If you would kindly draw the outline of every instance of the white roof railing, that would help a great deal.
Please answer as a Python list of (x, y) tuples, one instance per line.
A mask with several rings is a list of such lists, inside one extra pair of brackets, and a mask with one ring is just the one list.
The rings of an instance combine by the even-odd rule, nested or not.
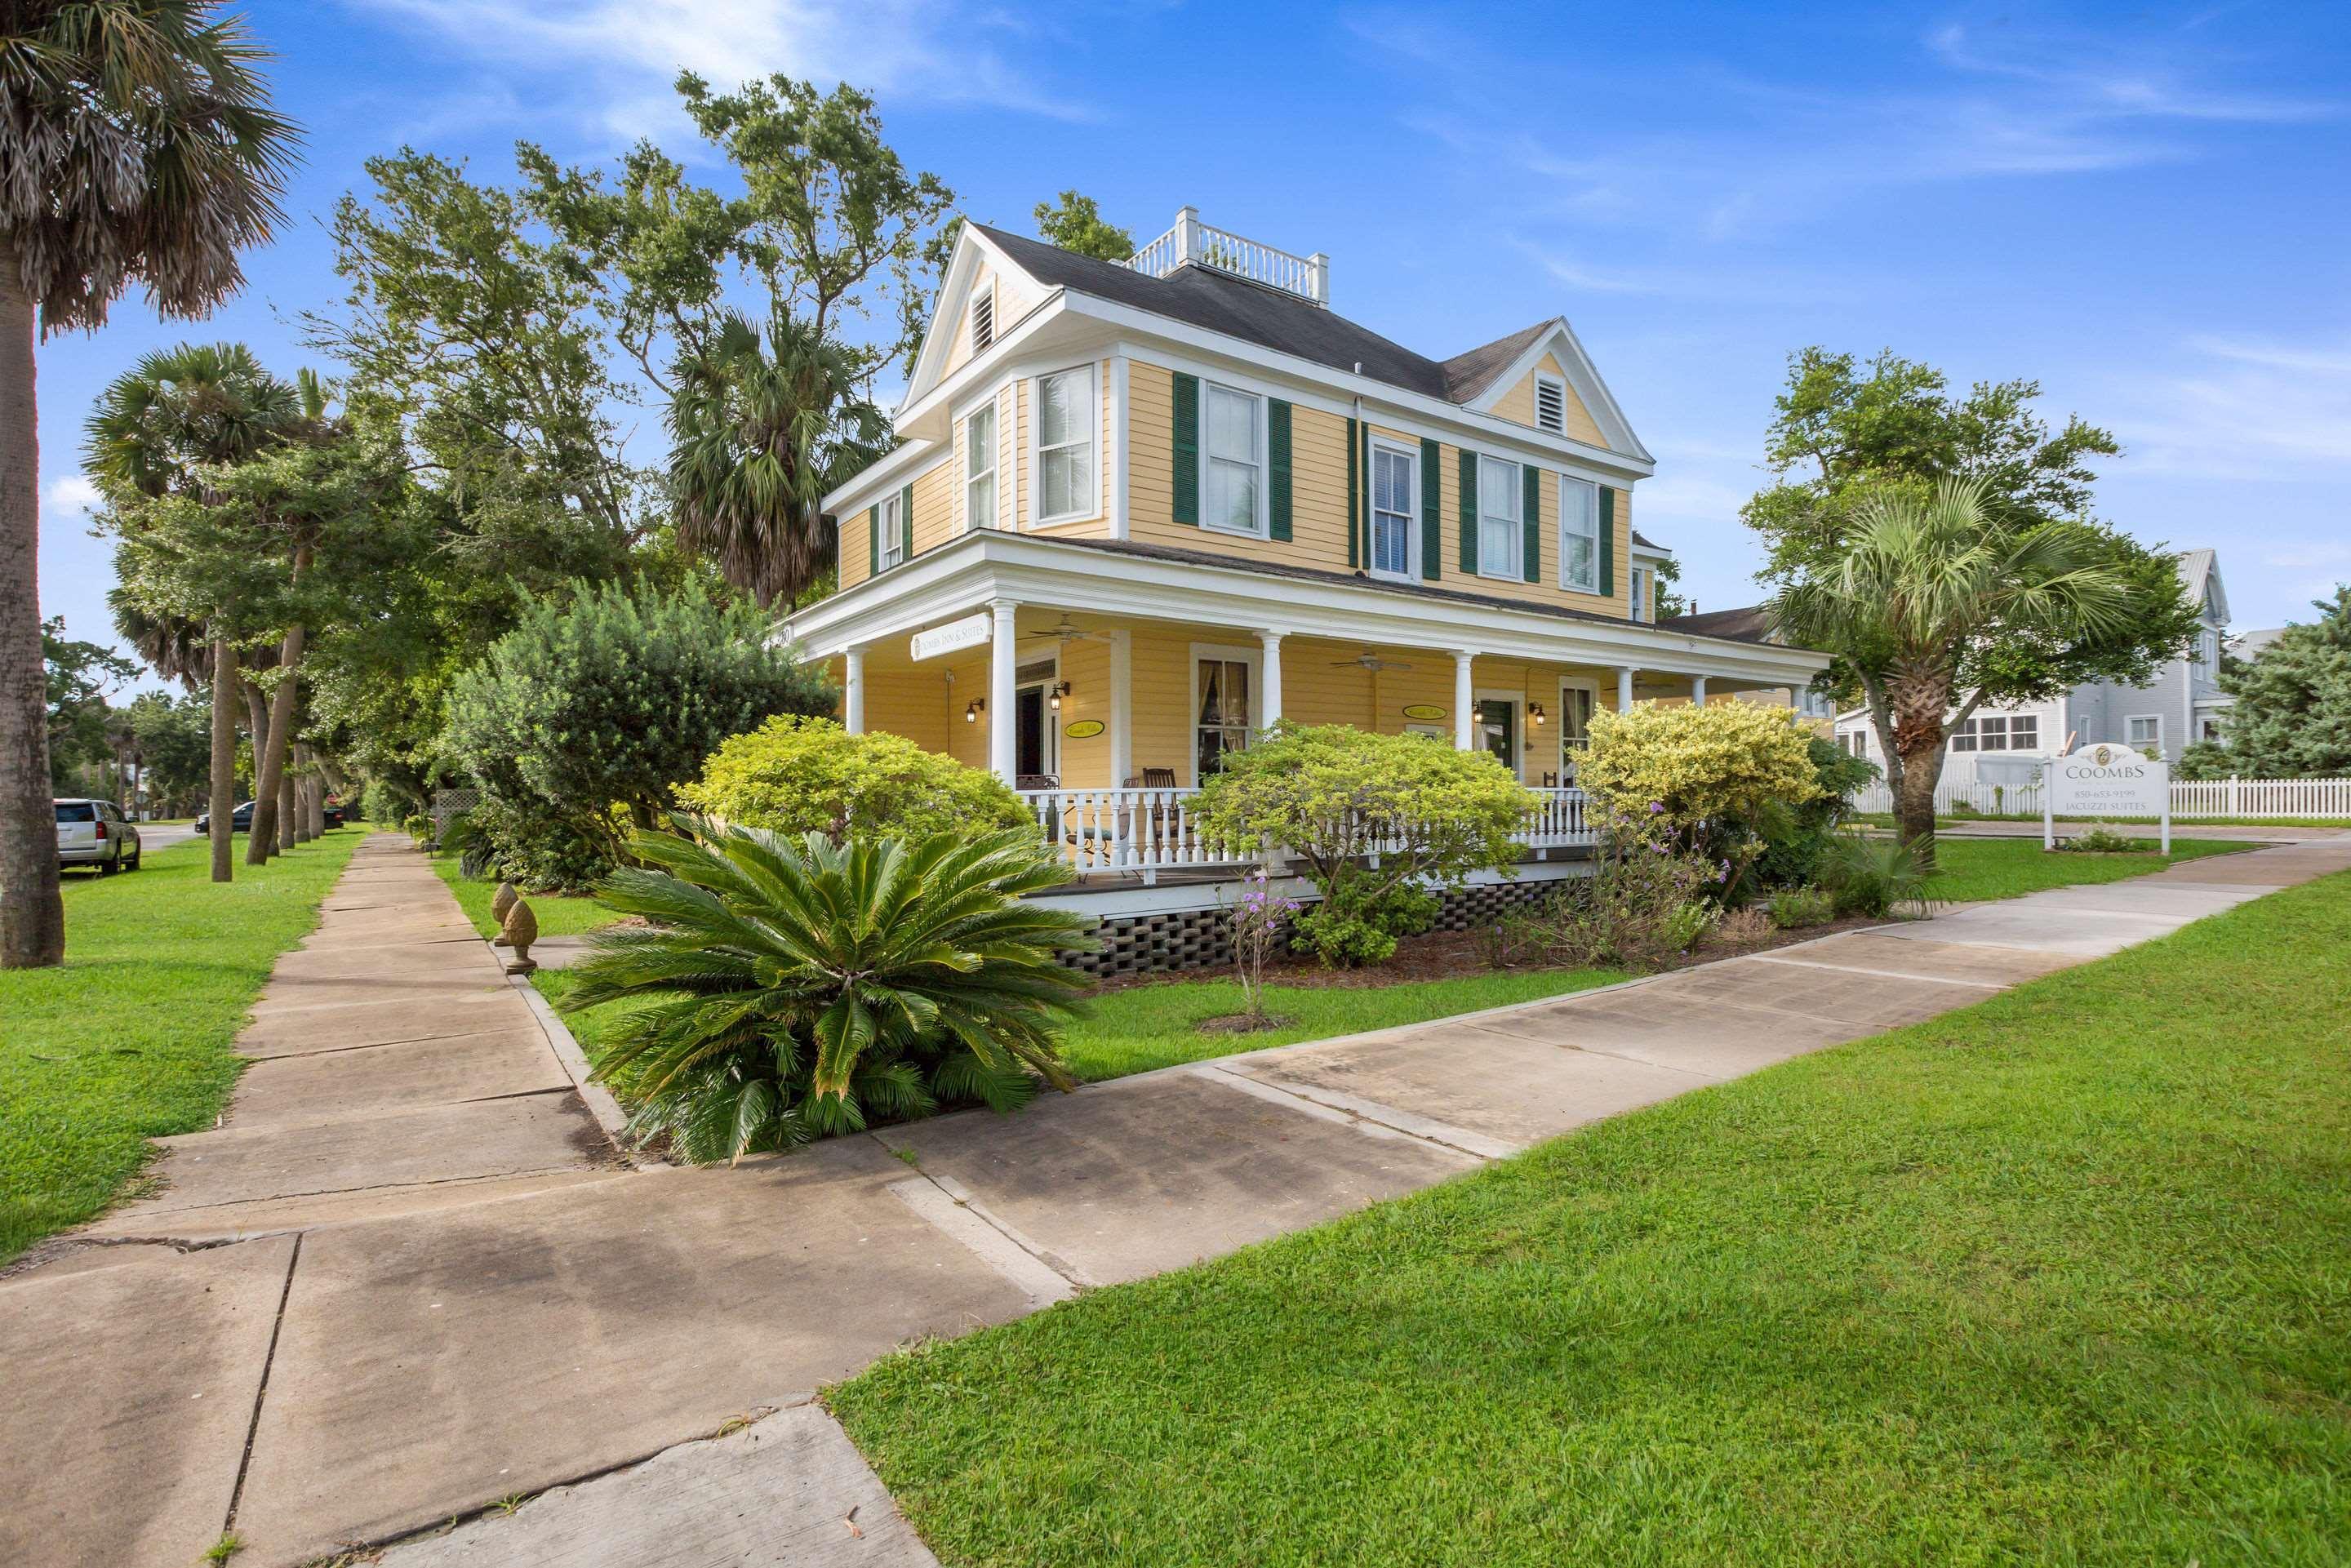
[(1146, 276), (1163, 278), (1185, 265), (1201, 266), (1299, 296), (1323, 307), (1329, 305), (1329, 258), (1324, 252), (1303, 257), (1202, 223), (1196, 207), (1180, 208), (1175, 225), (1140, 249), (1123, 265)]

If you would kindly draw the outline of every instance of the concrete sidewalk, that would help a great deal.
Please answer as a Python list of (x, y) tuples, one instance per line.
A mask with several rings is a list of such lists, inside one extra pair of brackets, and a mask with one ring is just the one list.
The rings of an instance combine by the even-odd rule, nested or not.
[[(351, 942), (313, 940), (274, 983), (246, 1045), (257, 1057), (223, 1131), (173, 1142), (164, 1194), (109, 1218), (107, 1236), (235, 1244), (84, 1255), (0, 1286), (0, 1351), (19, 1372), (0, 1447), (0, 1494), (26, 1500), (0, 1522), (9, 1562), (185, 1563), (234, 1517), (244, 1568), (302, 1563), (351, 1542), (381, 1542), (555, 1487), (516, 1510), (390, 1549), (386, 1563), (928, 1563), (809, 1392), (902, 1343), (1009, 1320), (1084, 1290), (1179, 1267), (1429, 1185), (1580, 1124), (1954, 1008), (2351, 863), (2351, 840), (2207, 858), (2124, 883), (2055, 891), (1515, 1008), (1165, 1070), (1044, 1099), (1017, 1117), (960, 1113), (729, 1169), (627, 1171), (607, 1164), (577, 1099), (503, 1043), (528, 1040), (481, 945), (445, 933), (455, 904), (421, 862), (372, 854), (331, 901)], [(395, 1002), (363, 995), (362, 979), (401, 991)]]

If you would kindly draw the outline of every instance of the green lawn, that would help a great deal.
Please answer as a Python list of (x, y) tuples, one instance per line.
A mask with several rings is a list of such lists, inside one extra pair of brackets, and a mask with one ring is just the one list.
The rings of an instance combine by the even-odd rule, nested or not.
[(2238, 852), (2256, 846), (2238, 841), (2186, 839), (2174, 835), (2170, 859), (2162, 857), (2151, 838), (2141, 852), (2112, 854), (2044, 851), (2038, 839), (1975, 839), (1938, 837), (1935, 842), (1939, 872), (1934, 889), (1938, 897), (1954, 902), (2004, 899), (2059, 886), (2107, 883), (2159, 871), (2171, 864), (2216, 853)]
[(1691, 1564), (1869, 1563), (2308, 1565), (2351, 1562), (2351, 877), (2335, 876), (1947, 1016), (1597, 1124), (1462, 1180), (1189, 1270), (1089, 1294), (1025, 1321), (890, 1357), (827, 1396), (931, 1546), (950, 1564)]
[[(582, 935), (614, 924), (624, 917), (604, 908), (590, 896), (527, 894), (541, 936)], [(455, 895), (465, 915), (484, 937), (495, 936), (500, 929), (488, 914), (497, 883), (494, 881), (469, 879), (461, 874), (456, 855), (437, 853), (430, 858), (434, 868)]]
[(147, 1157), (146, 1139), (208, 1126), (225, 1103), (239, 1067), (230, 1045), (277, 956), (314, 928), (319, 906), (363, 835), (344, 829), (259, 869), (236, 863), (235, 882), (223, 887), (209, 882), (209, 843), (200, 839), (146, 855), (141, 870), (105, 878), (68, 873), (65, 893), (68, 962), (59, 969), (0, 971), (0, 1254), (3, 1260), (42, 1237), (88, 1219), (110, 1203)]

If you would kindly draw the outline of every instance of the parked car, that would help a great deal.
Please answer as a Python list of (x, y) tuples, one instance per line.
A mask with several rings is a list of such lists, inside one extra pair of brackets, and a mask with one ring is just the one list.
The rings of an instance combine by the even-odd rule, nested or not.
[[(235, 806), (232, 820), (232, 832), (250, 832), (255, 802), (249, 800)], [(198, 835), (209, 836), (210, 816), (208, 812), (197, 815), (193, 829)]]
[(60, 866), (94, 866), (103, 874), (140, 868), (141, 850), (139, 833), (111, 800), (90, 799), (60, 799), (54, 800)]
[(339, 800), (330, 798), (322, 804), (323, 826), (328, 829), (339, 829), (346, 825), (344, 809)]

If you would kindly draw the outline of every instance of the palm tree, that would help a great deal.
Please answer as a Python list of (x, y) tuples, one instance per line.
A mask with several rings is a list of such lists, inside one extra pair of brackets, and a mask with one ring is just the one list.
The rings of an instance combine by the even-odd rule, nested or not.
[(1825, 570), (1789, 586), (1771, 604), (1775, 626), (1790, 641), (1835, 654), (1855, 672), (1865, 694), (1887, 766), (1899, 839), (1917, 847), (1922, 864), (1933, 866), (1934, 800), (1949, 736), (1972, 715), (1984, 695), (1961, 685), (1962, 662), (1990, 640), (2004, 636), (2068, 641), (2112, 631), (2127, 609), (2128, 583), (2097, 557), (2090, 529), (2061, 519), (2018, 526), (1996, 517), (1979, 480), (1945, 478), (1929, 497), (1908, 486), (1886, 486), (1865, 495), (1855, 510), (1855, 526), (1839, 558)]
[(1066, 882), (1071, 873), (1025, 829), (982, 836), (946, 831), (909, 844), (887, 838), (837, 844), (820, 832), (798, 837), (680, 816), (685, 834), (640, 833), (634, 852), (657, 870), (622, 870), (598, 891), (607, 906), (652, 919), (652, 927), (604, 934), (566, 995), (567, 1009), (623, 999), (597, 1071), (636, 1104), (639, 1133), (666, 1132), (683, 1157), (698, 1162), (790, 1147), (811, 1138), (928, 1113), (942, 1101), (978, 1102), (1006, 1111), (1026, 1102), (1040, 1080), (1065, 1090), (1074, 1086), (1057, 1052), (1061, 1024), (1085, 985), (1056, 955), (1092, 948), (1088, 920), (1023, 896)]
[(819, 517), (820, 497), (838, 481), (873, 462), (887, 448), (888, 423), (879, 409), (856, 391), (859, 362), (850, 351), (781, 311), (761, 329), (730, 310), (701, 350), (682, 361), (668, 418), (674, 444), (669, 471), (679, 545), (689, 552), (715, 559), (725, 579), (764, 609), (779, 602), (789, 607), (832, 564), (833, 537)]
[[(88, 424), (84, 465), (104, 493), (124, 499), (179, 495), (207, 505), (217, 499), (211, 484), (212, 470), (249, 458), (281, 440), (300, 421), (305, 404), (298, 390), (268, 374), (245, 345), (189, 345), (149, 353), (102, 393)], [(215, 827), (210, 837), (213, 881), (232, 880), (231, 835), (218, 826), (229, 822), (235, 808), (235, 730), (237, 703), (246, 693), (232, 618), (225, 612), (204, 629), (212, 646), (206, 664), (213, 685), (214, 725), (210, 811)], [(193, 632), (194, 623), (178, 616), (151, 617), (161, 653)], [(256, 759), (274, 751), (269, 727), (256, 706), (253, 726)], [(270, 841), (258, 795), (247, 852)]]
[(47, 966), (63, 961), (64, 929), (47, 769), (45, 680), (38, 643), (36, 312), (40, 333), (101, 326), (111, 303), (136, 278), (166, 317), (202, 317), (243, 285), (237, 252), (269, 236), (297, 134), (270, 107), (256, 66), (266, 56), (208, 0), (12, 0), (0, 10), (0, 967)]

